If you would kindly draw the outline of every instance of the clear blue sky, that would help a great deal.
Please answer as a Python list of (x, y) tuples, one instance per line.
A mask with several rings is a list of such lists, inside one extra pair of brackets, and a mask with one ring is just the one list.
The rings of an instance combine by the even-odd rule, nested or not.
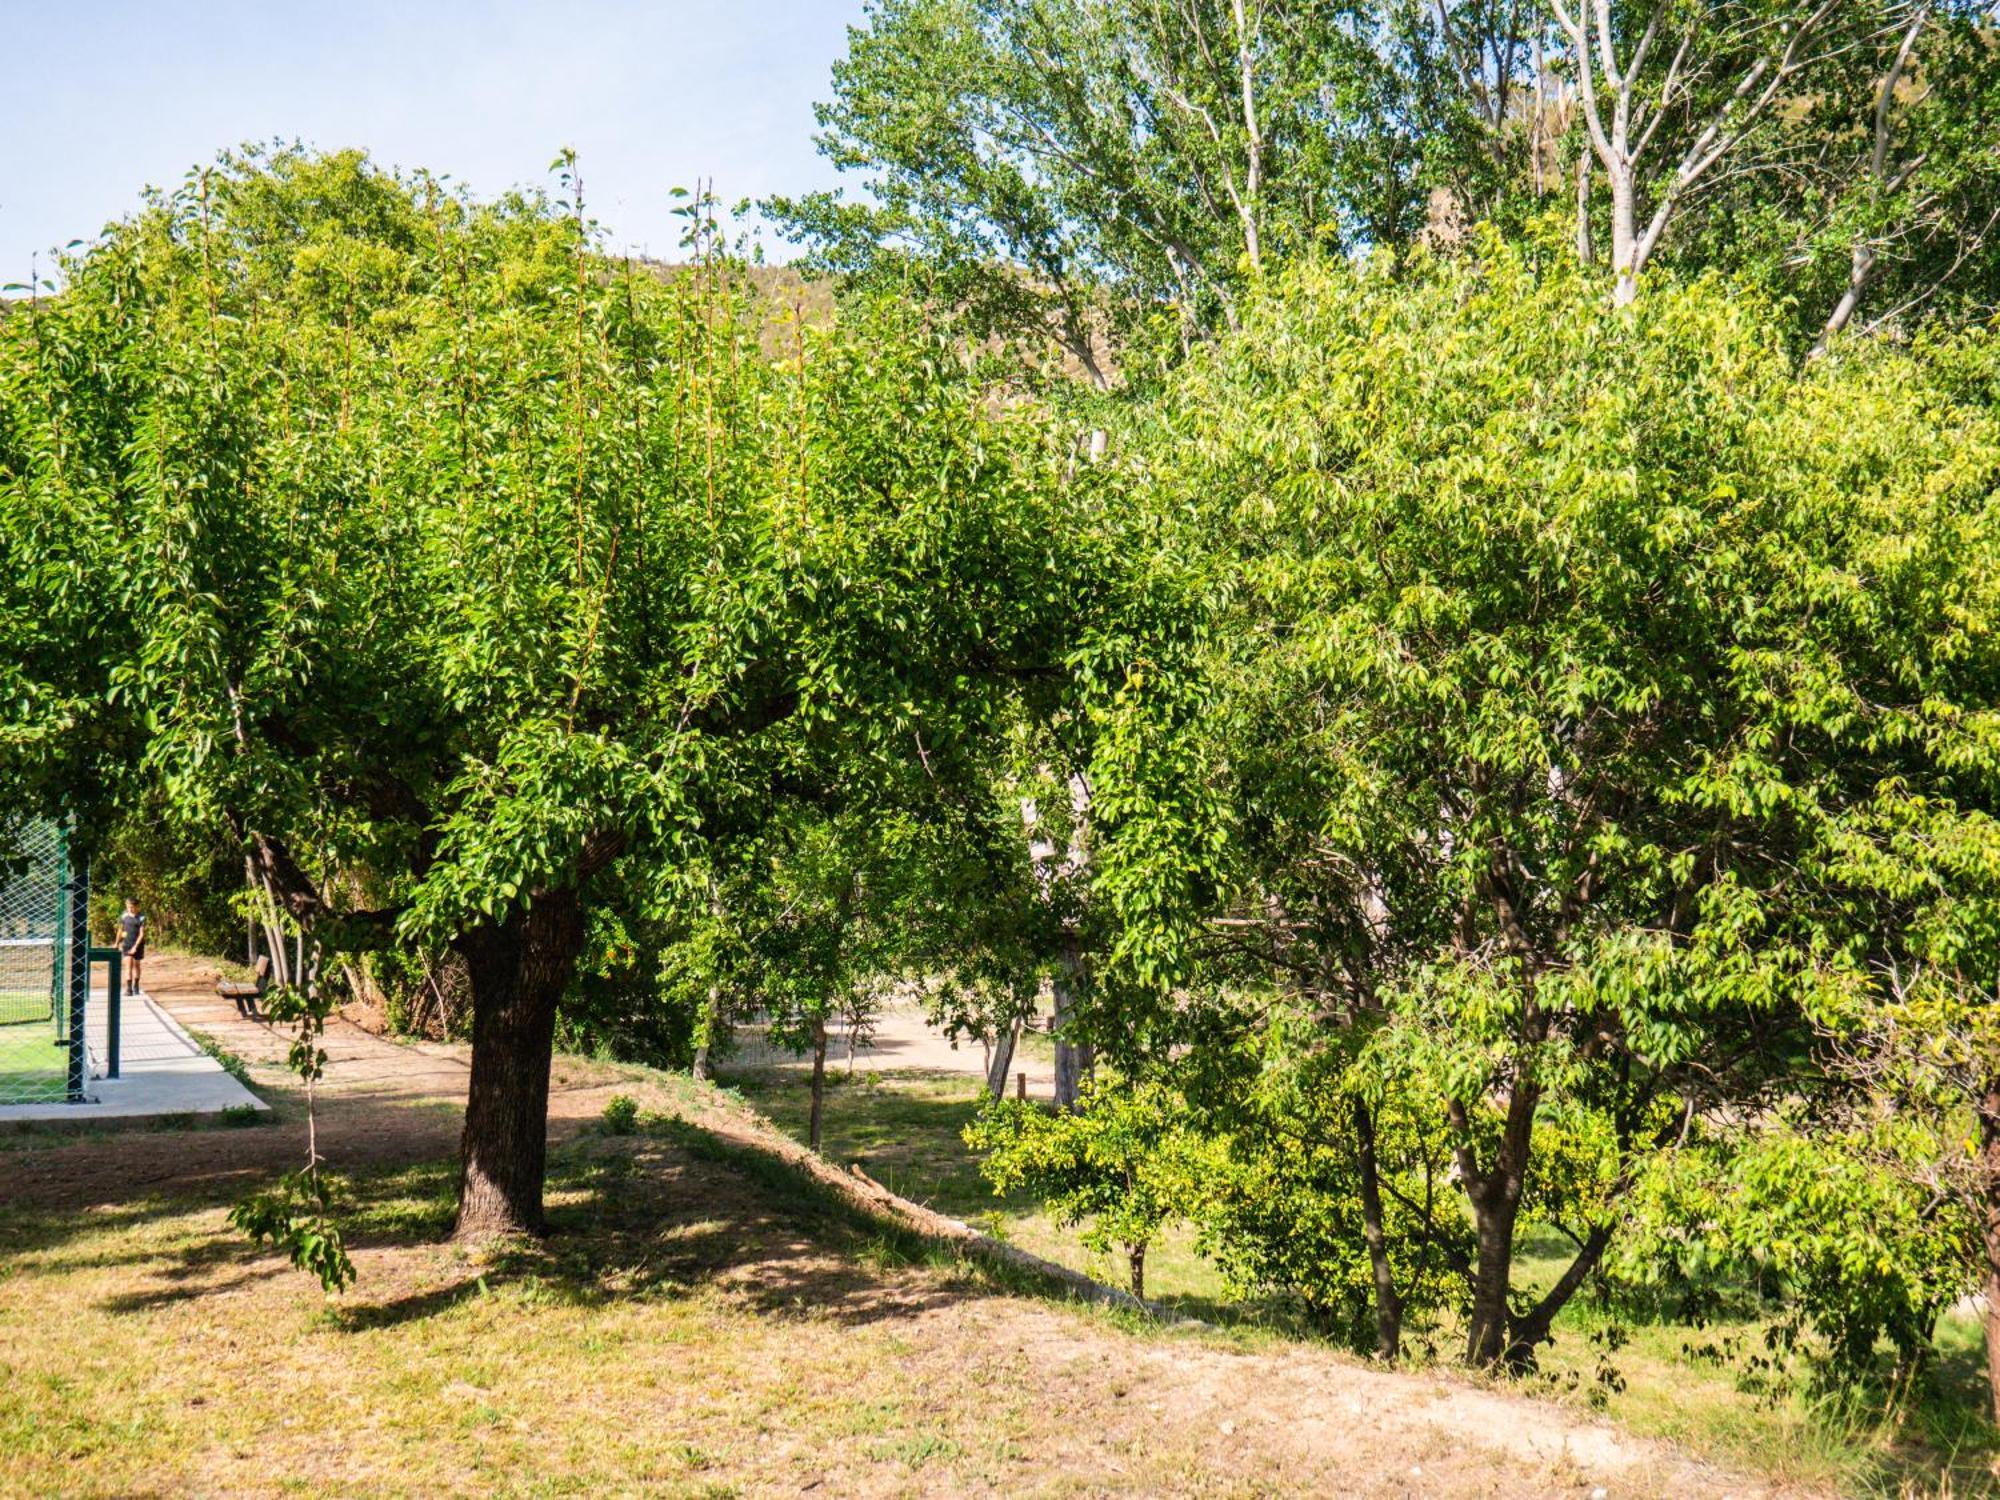
[(169, 184), (225, 146), (276, 137), (328, 148), (362, 146), (387, 165), (423, 166), (490, 194), (515, 183), (548, 183), (545, 166), (565, 144), (579, 150), (590, 207), (619, 245), (671, 256), (678, 241), (665, 192), (711, 176), (724, 201), (831, 184), (833, 173), (812, 149), (813, 115), (863, 0), (400, 0), (210, 0), (73, 0), (33, 16), (16, 13), (0, 110), (0, 282), (25, 281), (31, 254), (95, 232), (135, 207), (142, 187)]

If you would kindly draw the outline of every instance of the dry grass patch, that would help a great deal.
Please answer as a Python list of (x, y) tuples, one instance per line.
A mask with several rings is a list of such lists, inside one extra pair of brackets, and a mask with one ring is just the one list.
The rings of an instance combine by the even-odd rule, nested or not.
[[(1462, 1385), (1368, 1370), (1320, 1351), (1147, 1330), (1029, 1294), (848, 1197), (839, 1183), (730, 1098), (681, 1080), (569, 1062), (551, 1173), (552, 1235), (474, 1256), (441, 1240), (451, 1214), (453, 1120), (427, 1098), (333, 1089), (325, 1109), (332, 1155), (344, 1171), (359, 1284), (336, 1303), (226, 1228), (228, 1202), (297, 1148), (296, 1100), (280, 1092), (277, 1126), (14, 1139), (0, 1165), (0, 1494), (708, 1495), (1530, 1495), (1759, 1494), (1758, 1488), (1575, 1414)], [(633, 1135), (608, 1135), (585, 1123), (613, 1092), (631, 1092), (647, 1111)]]

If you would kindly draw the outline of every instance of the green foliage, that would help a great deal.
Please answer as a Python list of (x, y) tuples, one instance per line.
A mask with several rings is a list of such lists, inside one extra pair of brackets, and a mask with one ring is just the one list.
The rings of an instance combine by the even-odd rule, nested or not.
[[(0, 657), (10, 662), (0, 790), (34, 804), (152, 806), (249, 856), (287, 911), (328, 954), (395, 947), (414, 958), (453, 948), (515, 970), (468, 969), (506, 994), (531, 973), (539, 1006), (591, 961), (574, 1017), (604, 1033), (625, 974), (640, 974), (641, 1012), (690, 993), (654, 985), (646, 971), (709, 913), (708, 864), (753, 870), (766, 817), (915, 786), (889, 768), (963, 766), (1027, 682), (1056, 674), (1090, 595), (1092, 533), (1065, 523), (1060, 451), (1034, 411), (996, 409), (970, 358), (906, 304), (858, 299), (830, 326), (786, 325), (767, 356), (768, 310), (720, 247), (707, 200), (686, 205), (695, 267), (666, 278), (600, 257), (572, 161), (558, 162), (562, 194), (473, 203), (426, 177), (392, 177), (360, 155), (250, 154), (195, 173), (68, 264), (66, 289), (0, 324)], [(673, 1041), (672, 1025), (637, 1028), (636, 1047)]]
[(266, 994), (265, 1010), (274, 1023), (292, 1025), (297, 1029), (288, 1050), (288, 1066), (305, 1084), (307, 1108), (306, 1163), (301, 1169), (283, 1175), (273, 1187), (249, 1194), (230, 1209), (230, 1223), (256, 1242), (282, 1250), (294, 1267), (315, 1277), (328, 1297), (352, 1284), (356, 1273), (334, 1216), (336, 1184), (323, 1170), (317, 1142), (314, 1093), (326, 1067), (327, 1055), (321, 1043), (332, 1002), (326, 995), (278, 985)]
[[(1721, 1134), (1662, 1159), (1644, 1181), (1633, 1211), (1637, 1233), (1623, 1247), (1615, 1268), (1620, 1282), (1643, 1291), (1696, 1297), (1734, 1286), (1754, 1288), (1783, 1311), (1771, 1347), (1784, 1354), (1807, 1328), (1821, 1339), (1828, 1357), (1818, 1371), (1828, 1381), (1861, 1381), (1877, 1374), (1876, 1348), (1886, 1341), (1904, 1371), (1923, 1362), (1941, 1312), (1976, 1285), (1970, 1270), (1980, 1251), (1959, 1214), (1938, 1214), (1938, 1204), (1914, 1179), (1938, 1157), (1940, 1143), (1916, 1122), (1896, 1122), (1872, 1139), (1802, 1118), (1784, 1118), (1756, 1131)], [(1902, 1173), (1882, 1169), (1891, 1160), (1905, 1164)]]
[(1042, 1198), (1061, 1224), (1085, 1226), (1083, 1243), (1100, 1254), (1121, 1246), (1133, 1257), (1134, 1294), (1143, 1295), (1143, 1252), (1167, 1222), (1188, 1213), (1206, 1187), (1214, 1166), (1206, 1143), (1184, 1127), (1178, 1098), (1163, 1085), (1104, 1082), (1086, 1085), (1076, 1109), (1056, 1112), (1026, 1101), (991, 1100), (965, 1132), (966, 1143), (985, 1153), (980, 1169), (999, 1195), (1026, 1188)]
[[(997, 668), (1046, 660), (1048, 614), (1072, 589), (1033, 478), (1041, 441), (1031, 422), (991, 419), (963, 364), (894, 305), (855, 305), (836, 329), (795, 328), (795, 360), (763, 360), (751, 294), (721, 266), (666, 280), (595, 262), (577, 205), (522, 198), (483, 208), (375, 172), (359, 159), (285, 156), (202, 172), (74, 265), (70, 290), (6, 326), (7, 433), (0, 455), (11, 534), (33, 537), (42, 567), (22, 570), (22, 603), (44, 606), (45, 679), (86, 695), (104, 734), (145, 732), (135, 766), (178, 808), (260, 831), (364, 873), (362, 896), (388, 903), (404, 936), (442, 938), (516, 910), (539, 885), (568, 883), (599, 824), (662, 853), (754, 814), (776, 775), (822, 776), (839, 741), (900, 757), (916, 730), (948, 754)], [(74, 379), (42, 356), (59, 339), (95, 351)], [(63, 583), (73, 568), (103, 582), (88, 606)]]
[(351, 1284), (356, 1274), (337, 1225), (332, 1222), (333, 1182), (314, 1168), (285, 1174), (274, 1187), (251, 1194), (231, 1208), (229, 1222), (257, 1243), (268, 1243), (284, 1252), (294, 1267), (314, 1277), (330, 1297)]
[(1462, 1304), (1464, 1288), (1456, 1273), (1471, 1253), (1470, 1221), (1450, 1181), (1450, 1153), (1441, 1101), (1411, 1076), (1390, 1087), (1372, 1074), (1361, 1032), (1322, 1032), (1310, 1016), (1281, 1014), (1230, 1048), (1205, 1049), (1190, 1058), (1188, 1088), (1224, 1162), (1200, 1209), (1202, 1244), (1236, 1289), (1294, 1299), (1322, 1329), (1361, 1351), (1374, 1346), (1374, 1273), (1366, 1240), (1358, 1145), (1364, 1127), (1387, 1189), (1382, 1206), (1389, 1257), (1404, 1320), (1423, 1328)]
[(1051, 341), (1097, 382), (1110, 378), (1105, 348), (1114, 332), (1170, 347), (1235, 320), (1240, 300), (1268, 266), (1324, 245), (1407, 245), (1423, 225), (1429, 189), (1457, 176), (1470, 190), (1491, 168), (1462, 101), (1423, 76), (1444, 52), (1426, 19), (1397, 7), (1196, 3), (1167, 9), (1135, 0), (878, 0), (834, 71), (832, 100), (819, 108), (821, 151), (842, 170), (867, 174), (866, 202), (827, 192), (769, 205), (824, 265), (874, 284), (914, 284), (985, 331)]
[(1227, 1044), (1246, 1023), (1240, 983), (1275, 981), (1336, 1030), (1371, 1031), (1352, 1089), (1443, 1117), (1465, 1209), (1498, 1246), (1537, 1216), (1577, 1237), (1576, 1272), (1542, 1296), (1506, 1301), (1504, 1254), (1465, 1268), (1475, 1323), (1475, 1352), (1532, 1345), (1611, 1240), (1644, 1164), (1695, 1121), (1739, 1119), (1808, 1080), (1817, 1029), (1880, 986), (1870, 953), (1893, 935), (1842, 890), (1856, 840), (1881, 822), (1885, 797), (1936, 808), (1985, 805), (1985, 706), (1994, 701), (1995, 482), (2000, 456), (1990, 412), (1938, 376), (1961, 359), (1859, 348), (1798, 378), (1771, 320), (1715, 284), (1657, 285), (1634, 309), (1612, 309), (1593, 280), (1559, 261), (1535, 263), (1489, 240), (1481, 257), (1394, 278), (1377, 269), (1317, 268), (1285, 280), (1210, 357), (1194, 359), (1134, 434), (1131, 474), (1211, 574), (1193, 679), (1128, 681), (1108, 706), (1098, 762), (1100, 890), (1117, 910), (1116, 964), (1151, 986), (1208, 980), (1181, 1036)]
[[(1480, 221), (1574, 245), (1581, 231), (1601, 278), (1622, 242), (1646, 238), (1651, 261), (1689, 274), (1716, 268), (1763, 284), (1795, 351), (1813, 343), (1840, 310), (1849, 329), (1975, 324), (1990, 305), (2000, 261), (1989, 208), (2000, 176), (2000, 65), (1985, 4), (1726, 0), (1703, 6), (1610, 0), (1599, 8), (1499, 6), (1463, 0), (1420, 6), (1357, 0), (1185, 0), (1169, 8), (1136, 0), (878, 0), (851, 34), (820, 115), (822, 154), (867, 183), (865, 200), (827, 192), (767, 205), (822, 265), (863, 284), (911, 286), (981, 329), (1057, 346), (1092, 381), (1146, 375), (1240, 320), (1263, 277), (1323, 254), (1466, 249)], [(1631, 178), (1622, 196), (1606, 182), (1614, 163)], [(1582, 37), (1558, 21), (1583, 14)]]
[(637, 1125), (639, 1117), (639, 1104), (632, 1096), (619, 1094), (607, 1101), (602, 1112), (602, 1122), (607, 1133), (615, 1135), (627, 1135), (632, 1133)]

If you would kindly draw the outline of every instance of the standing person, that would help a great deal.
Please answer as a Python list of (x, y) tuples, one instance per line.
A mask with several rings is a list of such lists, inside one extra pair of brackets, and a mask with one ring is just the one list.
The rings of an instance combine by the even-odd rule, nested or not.
[(124, 956), (125, 970), (125, 994), (136, 995), (141, 990), (141, 968), (145, 954), (146, 940), (146, 920), (135, 897), (126, 897), (124, 914), (119, 919), (119, 949)]

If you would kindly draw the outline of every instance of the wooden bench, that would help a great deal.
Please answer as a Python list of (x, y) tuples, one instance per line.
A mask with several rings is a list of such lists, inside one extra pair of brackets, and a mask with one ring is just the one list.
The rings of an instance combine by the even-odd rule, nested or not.
[(259, 955), (253, 968), (254, 980), (250, 982), (219, 980), (214, 988), (218, 996), (233, 1001), (240, 1015), (249, 1020), (261, 1020), (257, 1003), (267, 991), (270, 981), (271, 961), (269, 955)]

